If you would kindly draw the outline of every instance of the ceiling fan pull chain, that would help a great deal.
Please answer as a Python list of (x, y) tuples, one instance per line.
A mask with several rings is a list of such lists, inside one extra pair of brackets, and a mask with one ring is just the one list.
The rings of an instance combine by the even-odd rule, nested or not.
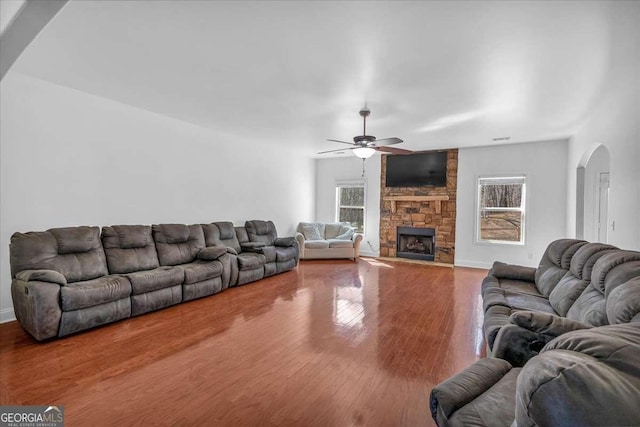
[(362, 161), (362, 176), (364, 179), (365, 175), (365, 160), (367, 159), (363, 158)]

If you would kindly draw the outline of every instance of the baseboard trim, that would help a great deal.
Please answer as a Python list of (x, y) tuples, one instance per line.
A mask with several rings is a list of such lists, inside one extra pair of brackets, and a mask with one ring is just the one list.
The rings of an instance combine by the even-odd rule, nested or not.
[(485, 269), (489, 269), (492, 267), (492, 263), (464, 260), (456, 260), (455, 262), (455, 266), (464, 267), (476, 268)]
[(399, 257), (378, 257), (377, 259), (384, 261), (395, 262), (408, 263), (422, 265), (427, 265), (431, 266), (444, 267), (454, 269), (454, 264), (443, 263), (431, 261), (411, 259)]
[(375, 252), (365, 251), (361, 250), (360, 249), (359, 254), (366, 257), (378, 257), (379, 255), (379, 253)]
[(8, 309), (4, 309), (0, 310), (0, 323), (6, 323), (11, 321), (15, 321), (16, 319), (14, 311), (12, 308), (6, 308)]

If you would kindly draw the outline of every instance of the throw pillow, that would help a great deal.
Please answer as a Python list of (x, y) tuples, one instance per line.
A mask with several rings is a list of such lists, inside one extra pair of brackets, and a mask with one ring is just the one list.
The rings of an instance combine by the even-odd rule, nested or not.
[(324, 238), (320, 231), (320, 224), (310, 224), (306, 225), (302, 225), (302, 233), (304, 236), (306, 240), (323, 240)]
[(335, 237), (335, 239), (342, 240), (351, 240), (353, 236), (355, 233), (355, 229), (351, 228), (353, 227), (342, 226), (340, 230), (340, 234)]

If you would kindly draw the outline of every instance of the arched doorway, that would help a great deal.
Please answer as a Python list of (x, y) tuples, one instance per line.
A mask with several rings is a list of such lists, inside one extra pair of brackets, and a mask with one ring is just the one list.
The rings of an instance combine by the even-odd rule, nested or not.
[(607, 243), (608, 238), (608, 209), (609, 187), (609, 151), (603, 144), (597, 144), (585, 152), (577, 168), (576, 209), (576, 237), (590, 241)]

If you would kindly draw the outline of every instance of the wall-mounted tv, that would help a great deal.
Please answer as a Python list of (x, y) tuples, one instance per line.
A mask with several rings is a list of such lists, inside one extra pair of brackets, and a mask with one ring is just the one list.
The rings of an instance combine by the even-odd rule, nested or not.
[(425, 152), (408, 155), (388, 155), (386, 159), (386, 187), (406, 187), (433, 186), (437, 187), (446, 186), (447, 166), (447, 151), (433, 151), (431, 152)]

